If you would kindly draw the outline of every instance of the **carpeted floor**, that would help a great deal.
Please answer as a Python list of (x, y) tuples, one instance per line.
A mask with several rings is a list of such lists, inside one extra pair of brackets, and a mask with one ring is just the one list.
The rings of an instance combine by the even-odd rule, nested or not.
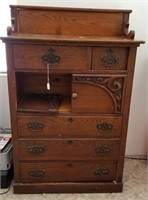
[[(148, 165), (146, 160), (129, 159), (127, 158), (125, 159), (124, 176), (124, 183), (123, 192), (121, 193), (101, 193), (103, 194), (98, 193), (86, 194), (87, 193), (79, 194), (31, 194), (33, 195), (25, 194), (21, 195), (15, 194), (13, 194), (13, 190), (12, 185), (9, 192), (0, 196), (0, 200), (148, 200)], [(0, 192), (4, 192), (5, 190), (0, 189)]]

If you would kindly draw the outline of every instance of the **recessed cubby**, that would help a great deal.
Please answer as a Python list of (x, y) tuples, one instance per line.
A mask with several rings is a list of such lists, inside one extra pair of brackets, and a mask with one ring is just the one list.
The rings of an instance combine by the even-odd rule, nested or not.
[(47, 89), (47, 74), (45, 73), (29, 73), (19, 72), (17, 73), (16, 74), (16, 81), (18, 86), (17, 89), (17, 110), (21, 112), (47, 112), (51, 113), (66, 112), (70, 112), (71, 110), (71, 75), (67, 74), (58, 75), (56, 74), (51, 74), (50, 77), (50, 90)]

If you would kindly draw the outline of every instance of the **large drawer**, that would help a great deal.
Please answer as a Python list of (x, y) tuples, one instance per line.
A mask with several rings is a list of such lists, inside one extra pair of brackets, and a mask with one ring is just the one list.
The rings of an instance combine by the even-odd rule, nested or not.
[(58, 181), (56, 182), (75, 181), (116, 181), (116, 167), (117, 169), (116, 163), (109, 163), (105, 162), (101, 163), (95, 162), (78, 162), (74, 161), (74, 162), (69, 161), (65, 162), (65, 161), (61, 162), (55, 161), (56, 162), (36, 163), (22, 163), (20, 164), (21, 176), (21, 182), (24, 183), (40, 183), (53, 182)]
[(32, 140), (30, 139), (20, 140), (19, 143), (19, 150), (20, 160), (24, 161), (25, 160), (56, 160), (70, 160), (68, 159), (75, 160), (94, 160), (98, 159), (107, 160), (117, 160), (118, 158), (120, 141), (119, 139), (113, 140), (109, 139), (111, 140), (103, 139), (105, 140), (87, 139), (75, 139), (69, 138), (71, 139), (41, 139)]
[(14, 45), (13, 50), (14, 63), (14, 67), (17, 69), (36, 69), (34, 70), (41, 69), (47, 69), (47, 63), (49, 63), (50, 70), (51, 69), (56, 69), (54, 70), (64, 69), (68, 70), (71, 69), (76, 70), (80, 69), (83, 70), (87, 68), (87, 48), (83, 47), (63, 46), (58, 46), (28, 45)]
[(127, 69), (128, 53), (129, 49), (126, 47), (95, 47), (93, 48), (92, 59), (92, 69), (95, 70), (101, 70), (99, 69), (106, 70), (125, 70)]
[(23, 116), (19, 115), (21, 116), (18, 116), (18, 133), (19, 137), (31, 137), (36, 138), (36, 137), (40, 138), (51, 137), (59, 138), (66, 137), (64, 138), (75, 137), (93, 137), (97, 138), (102, 137), (104, 138), (119, 137), (121, 133), (121, 129), (122, 119), (121, 117), (105, 116), (83, 116), (79, 115), (59, 116), (56, 115), (52, 116), (36, 116), (38, 115)]

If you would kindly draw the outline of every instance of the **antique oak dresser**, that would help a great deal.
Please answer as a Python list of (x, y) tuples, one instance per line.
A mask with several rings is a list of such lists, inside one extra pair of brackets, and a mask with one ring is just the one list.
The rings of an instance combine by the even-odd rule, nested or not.
[(8, 82), (10, 102), (11, 120), (13, 143), (14, 180), (14, 193), (41, 193), (56, 192), (60, 193), (87, 192), (121, 192), (123, 185), (122, 181), (128, 120), (136, 54), (137, 47), (144, 41), (134, 40), (134, 31), (128, 31), (130, 10), (93, 9), (65, 8), (46, 7), (18, 5), (10, 5), (11, 11), (11, 27), (7, 27), (7, 36), (0, 37), (6, 46), (8, 73)]

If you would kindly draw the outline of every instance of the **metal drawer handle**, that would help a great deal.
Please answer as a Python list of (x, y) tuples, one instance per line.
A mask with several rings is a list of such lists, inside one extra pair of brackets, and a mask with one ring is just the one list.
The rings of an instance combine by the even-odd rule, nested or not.
[(102, 145), (100, 146), (96, 148), (95, 147), (95, 152), (98, 153), (108, 153), (112, 150), (111, 149), (109, 146), (105, 145)]
[(113, 125), (105, 122), (103, 123), (98, 123), (96, 126), (97, 129), (103, 131), (112, 131), (113, 127)]
[(41, 56), (42, 61), (45, 62), (46, 62), (47, 66), (47, 83), (46, 87), (47, 85), (47, 90), (50, 90), (51, 89), (50, 76), (50, 66), (53, 64), (59, 63), (61, 59), (61, 57), (53, 52), (55, 52), (55, 49), (51, 48), (48, 48), (48, 52), (50, 53), (47, 54), (43, 54), (45, 55)]
[(28, 148), (28, 152), (32, 154), (40, 154), (44, 152), (45, 150), (45, 148), (41, 146), (29, 146)]
[(106, 55), (105, 55), (101, 57), (101, 61), (103, 65), (110, 68), (111, 67), (115, 65), (119, 64), (120, 59), (119, 56), (115, 54), (113, 49), (112, 48), (108, 48), (106, 51)]
[(104, 175), (109, 174), (109, 169), (105, 168), (99, 168), (95, 171), (95, 175)]
[(43, 170), (33, 169), (35, 170), (31, 170), (28, 172), (30, 176), (35, 177), (43, 177), (45, 175), (45, 171)]
[(51, 48), (48, 48), (48, 52), (50, 52), (48, 54), (44, 54), (41, 58), (43, 62), (47, 62), (49, 64), (59, 63), (61, 59), (61, 57), (59, 55), (55, 54), (55, 49)]
[(29, 129), (32, 129), (34, 131), (38, 131), (44, 128), (44, 125), (42, 123), (38, 122), (29, 122), (27, 125)]

